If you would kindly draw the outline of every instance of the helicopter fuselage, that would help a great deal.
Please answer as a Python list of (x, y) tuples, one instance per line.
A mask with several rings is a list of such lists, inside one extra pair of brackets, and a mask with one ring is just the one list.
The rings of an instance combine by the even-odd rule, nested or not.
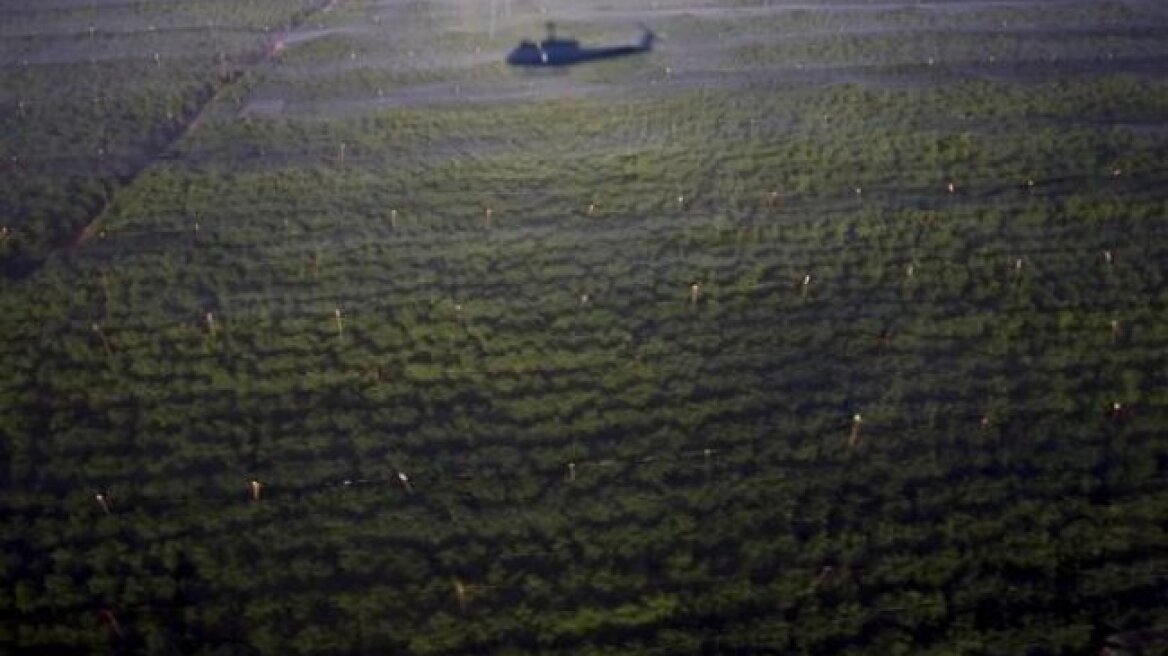
[(634, 54), (648, 50), (639, 46), (623, 46), (588, 48), (581, 48), (575, 45), (566, 47), (556, 44), (549, 45), (545, 42), (539, 45), (529, 42), (519, 46), (508, 55), (507, 62), (512, 65), (523, 66), (562, 66)]
[(654, 34), (646, 29), (640, 43), (635, 45), (614, 46), (589, 48), (580, 46), (578, 41), (570, 39), (560, 39), (555, 37), (553, 27), (549, 24), (549, 37), (538, 43), (526, 40), (509, 53), (506, 63), (517, 66), (551, 67), (562, 66), (647, 52), (652, 49)]

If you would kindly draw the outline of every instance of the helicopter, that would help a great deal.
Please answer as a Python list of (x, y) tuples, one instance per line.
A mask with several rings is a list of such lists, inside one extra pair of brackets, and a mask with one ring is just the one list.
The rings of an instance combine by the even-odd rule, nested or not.
[(654, 33), (642, 25), (643, 34), (639, 42), (634, 45), (595, 47), (581, 47), (578, 41), (573, 39), (561, 39), (556, 36), (554, 23), (549, 21), (546, 25), (547, 37), (538, 44), (529, 40), (523, 41), (507, 55), (507, 63), (514, 66), (547, 67), (566, 66), (585, 62), (631, 55), (651, 51), (655, 38)]

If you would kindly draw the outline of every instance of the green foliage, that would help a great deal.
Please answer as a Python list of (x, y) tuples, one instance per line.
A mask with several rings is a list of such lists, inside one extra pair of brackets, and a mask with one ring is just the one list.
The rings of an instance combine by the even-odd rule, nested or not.
[[(4, 257), (33, 263), (95, 216), (91, 238), (0, 285), (1, 362), (0, 651), (62, 653), (1081, 653), (1098, 651), (1109, 634), (1164, 625), (1168, 299), (1163, 286), (1166, 86), (1157, 76), (1128, 74), (1164, 47), (1132, 23), (1163, 23), (1163, 12), (1124, 4), (798, 9), (742, 0), (739, 13), (661, 15), (660, 33), (699, 45), (726, 40), (718, 89), (701, 81), (675, 48), (579, 73), (580, 97), (555, 97), (558, 78), (523, 78), (531, 97), (477, 92), (516, 80), (491, 54), (524, 31), (523, 19), (498, 17), (494, 43), (482, 31), (489, 3), (298, 3), (213, 1), (12, 9), (12, 57), (35, 54), (52, 33), (93, 40), (84, 52), (173, 46), (162, 61), (40, 64), (3, 73), (50, 111), (2, 114), (5, 153), (41, 153), (0, 192), (0, 208), (19, 229), (0, 244)], [(868, 66), (837, 77), (754, 78), (753, 66)], [(1033, 59), (1075, 56), (1097, 68), (1032, 82)], [(305, 38), (268, 58), (262, 48), (289, 23)], [(467, 99), (443, 103), (425, 94), (456, 83)], [(578, 34), (592, 41), (624, 36), (580, 22)], [(222, 48), (242, 75), (219, 75)], [(984, 33), (1005, 20), (1020, 31)]]

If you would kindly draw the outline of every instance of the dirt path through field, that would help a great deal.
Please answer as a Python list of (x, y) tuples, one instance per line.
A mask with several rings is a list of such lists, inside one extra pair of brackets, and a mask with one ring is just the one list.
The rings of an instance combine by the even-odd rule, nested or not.
[(292, 25), (286, 30), (268, 39), (261, 50), (246, 54), (240, 60), (236, 75), (226, 80), (221, 80), (215, 90), (169, 140), (145, 156), (140, 166), (136, 168), (120, 186), (107, 195), (106, 200), (67, 246), (66, 252), (73, 253), (91, 238), (100, 233), (101, 225), (106, 214), (113, 203), (119, 189), (130, 186), (165, 153), (199, 127), (211, 107), (252, 71), (270, 62), (279, 55), (290, 41), (295, 39), (304, 40), (305, 35), (319, 30), (298, 31), (297, 26), (316, 15), (331, 12), (341, 0), (324, 0), (316, 8), (291, 18)]

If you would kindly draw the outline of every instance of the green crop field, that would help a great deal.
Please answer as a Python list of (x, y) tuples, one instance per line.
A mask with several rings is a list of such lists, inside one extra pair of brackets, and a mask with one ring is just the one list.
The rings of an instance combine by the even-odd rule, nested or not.
[[(1168, 650), (1168, 5), (1152, 0), (943, 1), (629, 0), (0, 0), (0, 652), (27, 654), (1152, 654)], [(553, 70), (516, 70), (503, 61), (521, 38), (540, 38), (547, 20), (588, 46), (636, 43), (643, 24), (659, 37), (650, 53)]]

